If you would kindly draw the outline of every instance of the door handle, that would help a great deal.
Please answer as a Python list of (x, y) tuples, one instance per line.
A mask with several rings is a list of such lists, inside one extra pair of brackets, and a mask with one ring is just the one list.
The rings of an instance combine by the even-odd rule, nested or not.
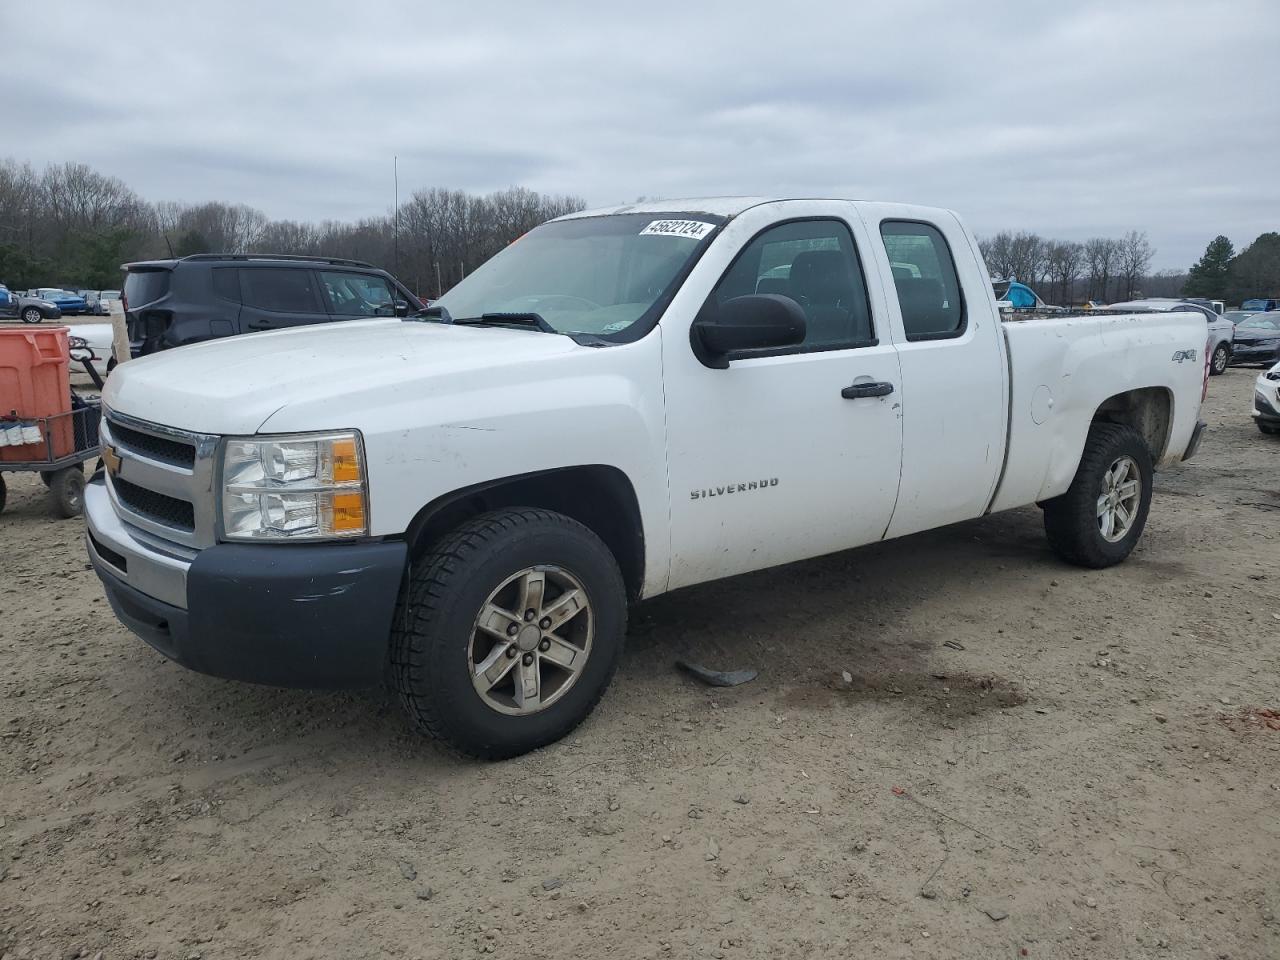
[(841, 396), (846, 399), (870, 398), (887, 396), (893, 393), (894, 387), (891, 382), (868, 382), (856, 383), (842, 389)]

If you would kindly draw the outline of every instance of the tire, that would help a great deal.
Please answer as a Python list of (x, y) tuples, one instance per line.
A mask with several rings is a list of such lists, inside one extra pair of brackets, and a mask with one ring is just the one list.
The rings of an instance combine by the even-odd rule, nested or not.
[(2, 475), (0, 475), (0, 513), (2, 513), (5, 507), (7, 499), (7, 486)]
[(1227, 369), (1230, 359), (1230, 351), (1226, 344), (1219, 344), (1212, 354), (1210, 369), (1210, 373), (1215, 376), (1222, 375)]
[[(392, 682), (415, 728), (464, 754), (489, 761), (516, 756), (557, 741), (578, 726), (594, 709), (614, 674), (624, 644), (627, 612), (625, 587), (616, 560), (602, 541), (588, 528), (561, 514), (534, 508), (514, 508), (481, 515), (465, 523), (412, 564), (396, 611), (390, 646)], [(538, 675), (539, 705), (521, 704), (520, 678)], [(545, 582), (533, 620), (515, 609), (535, 602), (524, 598), (540, 576)], [(500, 679), (483, 691), (477, 664), (488, 661)], [(556, 602), (578, 588), (588, 607), (556, 607)], [(578, 609), (543, 634), (543, 611), (558, 617), (570, 609)], [(481, 610), (489, 610), (493, 631), (479, 629)], [(567, 649), (577, 673), (556, 665)], [(495, 611), (513, 611), (511, 620)]]
[[(1151, 502), (1153, 473), (1151, 456), (1142, 437), (1130, 426), (1096, 422), (1090, 429), (1080, 463), (1071, 485), (1065, 493), (1046, 502), (1043, 513), (1044, 527), (1051, 549), (1063, 560), (1083, 567), (1104, 568), (1121, 562), (1131, 553), (1144, 529)], [(1118, 537), (1121, 513), (1112, 513), (1115, 526), (1109, 536), (1104, 535), (1105, 519), (1100, 510), (1103, 497), (1109, 495), (1108, 476), (1122, 464), (1126, 472), (1123, 487), (1133, 491), (1134, 498), (1127, 503), (1128, 525)], [(1135, 471), (1137, 483), (1136, 489), (1127, 486)]]
[(1280, 426), (1278, 426), (1267, 424), (1261, 421), (1256, 421), (1259, 431), (1267, 435), (1280, 435)]
[(85, 483), (82, 467), (78, 465), (59, 470), (53, 473), (48, 482), (50, 507), (56, 516), (65, 519), (77, 518), (82, 514)]
[(21, 318), (22, 322), (30, 324), (36, 324), (42, 322), (44, 316), (39, 309), (34, 307), (27, 307), (21, 311)]

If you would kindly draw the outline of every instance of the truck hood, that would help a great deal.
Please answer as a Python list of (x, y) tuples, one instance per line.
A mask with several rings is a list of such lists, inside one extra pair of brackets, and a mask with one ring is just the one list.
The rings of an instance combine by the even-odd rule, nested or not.
[(568, 337), (529, 330), (445, 325), (440, 323), (383, 319), (368, 321), (347, 321), (232, 337), (179, 348), (131, 361), (115, 369), (104, 387), (103, 402), (116, 412), (177, 428), (211, 434), (252, 434), (283, 408), (333, 398), (334, 394), (373, 389), (384, 391), (413, 386), (421, 388), (434, 377), (483, 370), (487, 372), (592, 348), (580, 346)]

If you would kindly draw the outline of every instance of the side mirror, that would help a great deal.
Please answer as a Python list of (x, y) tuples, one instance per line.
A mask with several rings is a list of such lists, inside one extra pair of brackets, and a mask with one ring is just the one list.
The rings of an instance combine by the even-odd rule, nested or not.
[(400, 317), (404, 317), (408, 315), (409, 311), (409, 304), (405, 300), (399, 299), (393, 300), (394, 308), (394, 315)]
[(743, 351), (793, 345), (802, 342), (806, 334), (806, 320), (803, 310), (795, 300), (785, 296), (773, 294), (751, 294), (729, 300), (717, 306), (710, 300), (692, 324), (691, 333), (695, 350), (706, 365), (721, 369), (727, 368), (731, 355)]

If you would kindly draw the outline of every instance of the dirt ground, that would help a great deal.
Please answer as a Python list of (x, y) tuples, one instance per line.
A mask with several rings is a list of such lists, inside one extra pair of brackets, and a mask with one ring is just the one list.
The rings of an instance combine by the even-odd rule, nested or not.
[[(1257, 711), (1280, 706), (1280, 439), (1261, 436), (1248, 417), (1254, 369), (1213, 379), (1206, 414), (1212, 428), (1197, 459), (1160, 476), (1146, 537), (1126, 565), (1101, 573), (1066, 567), (1048, 554), (1035, 508), (665, 596), (636, 610), (621, 672), (594, 717), (566, 742), (509, 763), (482, 765), (448, 757), (414, 735), (386, 695), (283, 691), (209, 679), (168, 663), (116, 624), (84, 559), (80, 523), (49, 519), (38, 480), (15, 478), (0, 526), (0, 955), (7, 957), (468, 957), (837, 957), (1280, 958), (1280, 724)], [(759, 668), (759, 679), (735, 689), (709, 690), (671, 667), (680, 655), (720, 668)]]

